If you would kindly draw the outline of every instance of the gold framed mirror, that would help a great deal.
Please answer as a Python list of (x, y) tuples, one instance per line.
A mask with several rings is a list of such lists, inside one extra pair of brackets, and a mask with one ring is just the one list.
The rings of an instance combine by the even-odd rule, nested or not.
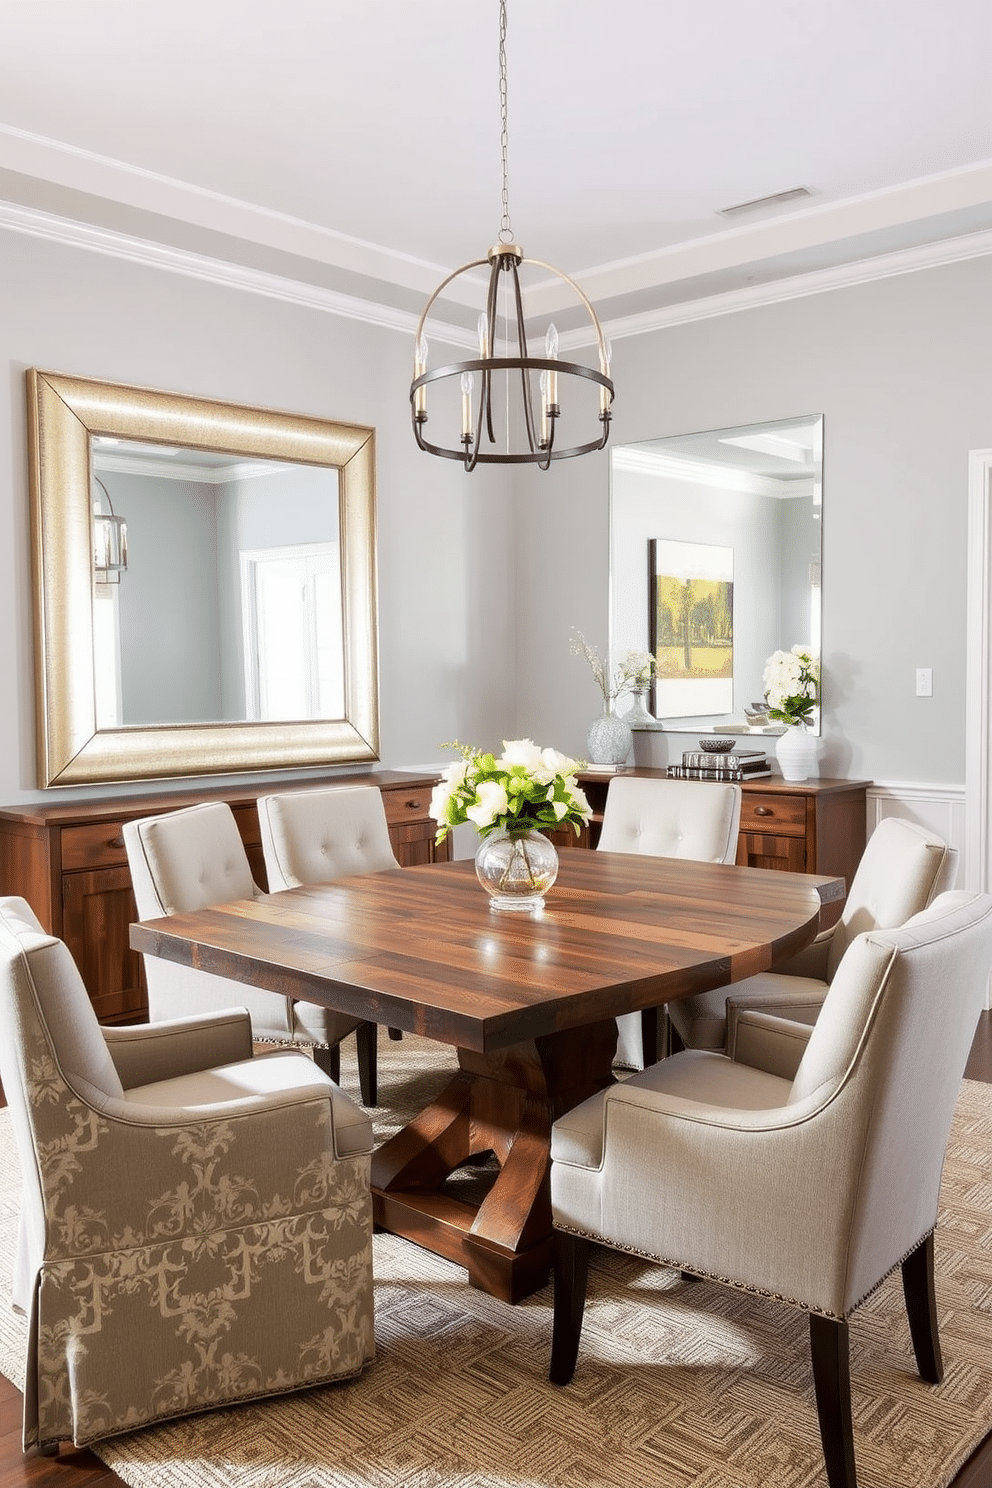
[[(379, 758), (374, 429), (320, 419), (31, 369), (27, 373), (35, 612), (35, 644), (39, 782), (44, 788), (358, 763)], [(108, 705), (101, 679), (101, 611), (108, 578), (120, 578), (122, 587), (141, 570), (110, 575), (98, 552), (109, 504), (110, 468), (128, 465), (114, 446), (131, 455), (179, 456), (187, 475), (228, 455), (249, 475), (324, 470), (337, 487), (333, 542), (319, 545), (335, 554), (334, 583), (323, 613), (333, 616), (331, 662), (334, 680), (323, 711), (260, 713), (257, 699), (230, 717), (226, 700), (213, 717), (203, 703), (193, 721), (174, 721), (172, 715), (134, 723)], [(158, 607), (157, 628), (166, 636), (189, 616), (183, 593)], [(185, 533), (183, 539), (191, 567), (205, 544)], [(154, 657), (140, 658), (146, 675), (162, 677)], [(243, 621), (220, 618), (219, 625), (240, 634)], [(162, 549), (150, 556), (162, 577)], [(214, 601), (226, 587), (217, 582)]]

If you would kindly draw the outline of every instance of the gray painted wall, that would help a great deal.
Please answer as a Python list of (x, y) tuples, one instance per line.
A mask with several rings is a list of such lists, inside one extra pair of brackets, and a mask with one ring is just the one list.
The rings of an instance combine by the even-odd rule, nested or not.
[[(37, 800), (24, 371), (32, 366), (372, 424), (377, 428), (382, 751), (387, 766), (442, 759), (441, 742), (455, 737), (488, 745), (520, 733), (580, 755), (598, 694), (582, 662), (568, 653), (572, 626), (603, 646), (608, 614), (608, 454), (556, 464), (546, 476), (521, 469), (474, 472), (417, 453), (406, 416), (411, 351), (406, 336), (21, 235), (0, 232), (0, 356), (7, 373), (7, 396), (0, 405), (0, 683), (5, 726), (0, 732), (0, 802)], [(895, 781), (961, 783), (964, 773), (965, 572), (967, 451), (992, 446), (992, 360), (987, 352), (992, 259), (985, 258), (614, 342), (615, 438), (622, 442), (819, 411), (824, 414), (824, 772)], [(637, 745), (660, 762), (683, 747), (684, 735), (643, 735)], [(914, 667), (933, 667), (933, 700), (913, 696)]]
[[(813, 412), (824, 414), (823, 538), (824, 740), (821, 773), (897, 782), (964, 783), (967, 493), (969, 449), (992, 447), (992, 358), (989, 354), (992, 259), (986, 257), (614, 342), (615, 439), (631, 441)], [(605, 642), (607, 625), (608, 461), (606, 453), (554, 466), (537, 488), (520, 482), (520, 511), (526, 514), (527, 541), (519, 546), (518, 619), (521, 653), (517, 695), (519, 727), (539, 739), (553, 730), (562, 749), (582, 751), (585, 728), (596, 712), (597, 694), (581, 661), (568, 655), (569, 631), (576, 625), (591, 642)], [(642, 762), (666, 763), (685, 747), (684, 735), (638, 735), (635, 746)], [(915, 667), (933, 667), (934, 698), (914, 697)]]

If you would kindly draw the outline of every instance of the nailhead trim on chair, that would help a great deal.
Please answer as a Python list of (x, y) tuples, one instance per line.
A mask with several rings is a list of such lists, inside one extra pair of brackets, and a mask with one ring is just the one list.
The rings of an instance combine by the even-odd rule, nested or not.
[(602, 1236), (580, 1230), (570, 1226), (555, 1224), (555, 1229), (622, 1252), (642, 1258), (666, 1268), (681, 1271), (754, 1295), (767, 1297), (806, 1312), (835, 1321), (844, 1321), (874, 1293), (935, 1230), (934, 1225), (918, 1239), (890, 1269), (842, 1315), (806, 1304), (788, 1296), (741, 1282), (718, 1274), (687, 1266), (677, 1259), (662, 1256), (624, 1244), (604, 1240)]

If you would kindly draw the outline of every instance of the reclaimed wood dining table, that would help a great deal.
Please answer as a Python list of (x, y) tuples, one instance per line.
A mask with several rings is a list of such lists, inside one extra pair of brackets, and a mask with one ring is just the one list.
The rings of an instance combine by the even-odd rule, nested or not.
[[(817, 932), (821, 906), (844, 897), (843, 879), (680, 860), (565, 849), (543, 911), (527, 914), (493, 910), (469, 860), (400, 868), (290, 890), (130, 926), (133, 949), (455, 1046), (458, 1072), (429, 1106), (376, 1149), (371, 1166), (375, 1223), (464, 1266), (472, 1283), (509, 1302), (517, 1302), (546, 1283), (551, 1263), (550, 1130), (556, 1117), (612, 1082), (617, 1017), (760, 973), (807, 944)], [(497, 1176), (478, 1203), (451, 1192), (450, 1176), (485, 1155)]]

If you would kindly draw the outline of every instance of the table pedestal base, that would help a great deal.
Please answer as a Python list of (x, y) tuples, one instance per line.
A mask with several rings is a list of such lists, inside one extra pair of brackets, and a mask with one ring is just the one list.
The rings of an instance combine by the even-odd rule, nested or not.
[[(372, 1164), (373, 1215), (377, 1227), (400, 1235), (465, 1267), (471, 1284), (513, 1304), (545, 1285), (551, 1266), (550, 1131), (556, 1117), (614, 1081), (610, 1067), (616, 1046), (616, 1023), (611, 1019), (483, 1054), (459, 1048), (459, 1071), (431, 1105), (374, 1153)], [(477, 1205), (444, 1191), (445, 1182), (454, 1171), (486, 1153), (494, 1154), (500, 1169), (487, 1195)]]

